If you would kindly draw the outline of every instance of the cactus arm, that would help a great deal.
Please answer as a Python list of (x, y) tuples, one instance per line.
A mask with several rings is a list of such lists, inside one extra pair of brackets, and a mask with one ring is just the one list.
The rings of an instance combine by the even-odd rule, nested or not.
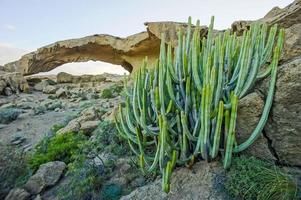
[(232, 153), (235, 137), (235, 131), (237, 112), (238, 102), (238, 98), (234, 93), (231, 98), (231, 103), (232, 105), (230, 118), (229, 127), (229, 133), (227, 139), (225, 152), (224, 163), (224, 168), (226, 169), (230, 167), (232, 157)]
[(223, 112), (224, 108), (223, 101), (220, 101), (219, 106), (217, 120), (216, 126), (215, 130), (214, 139), (213, 145), (211, 153), (211, 158), (215, 158), (217, 156), (219, 148), (220, 140), (220, 136), (222, 124), (223, 116)]
[(268, 93), (262, 115), (256, 127), (249, 138), (243, 143), (234, 148), (234, 152), (239, 152), (244, 150), (250, 146), (259, 136), (263, 129), (267, 121), (270, 110), (272, 105), (275, 87), (276, 83), (277, 73), (278, 59), (279, 61), (280, 53), (282, 48), (284, 36), (284, 31), (285, 30), (281, 29), (279, 34), (278, 43), (275, 49), (274, 57), (272, 63), (273, 61), (271, 76), (270, 84)]

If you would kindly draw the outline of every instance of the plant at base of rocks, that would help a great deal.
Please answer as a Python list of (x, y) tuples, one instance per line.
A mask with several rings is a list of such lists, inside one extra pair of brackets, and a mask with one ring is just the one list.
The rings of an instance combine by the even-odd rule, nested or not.
[(103, 89), (102, 93), (101, 94), (101, 98), (107, 99), (116, 97), (118, 95), (122, 92), (123, 86), (118, 84), (115, 84), (113, 85), (108, 88)]
[(94, 199), (98, 199), (99, 193), (104, 180), (104, 175), (102, 171), (100, 171), (99, 166), (97, 166), (87, 160), (78, 160), (68, 165), (68, 171), (66, 175), (68, 178), (68, 184), (63, 185), (58, 191), (58, 196), (62, 199), (69, 200)]
[(99, 153), (100, 152), (104, 152), (104, 151), (112, 153), (117, 156), (121, 157), (122, 156), (129, 155), (131, 152), (128, 147), (127, 143), (121, 138), (119, 136), (117, 133), (116, 126), (110, 121), (105, 120), (100, 123), (98, 127), (93, 133), (93, 142), (94, 146), (92, 145), (94, 149), (95, 150)]
[(20, 114), (22, 113), (22, 109), (10, 108), (3, 108), (1, 109), (0, 110), (0, 124), (3, 123), (3, 124), (7, 124), (17, 119)]
[(227, 179), (225, 185), (226, 190), (230, 192), (233, 195), (247, 200), (251, 199), (270, 200), (278, 199), (285, 200), (292, 200), (297, 199), (297, 185), (293, 179), (289, 175), (284, 173), (280, 168), (271, 163), (257, 159), (253, 157), (249, 157), (242, 156), (234, 159), (234, 162), (232, 167), (227, 174)]
[[(268, 30), (267, 25), (255, 23), (239, 37), (227, 31), (213, 35), (213, 24), (214, 18), (212, 18), (208, 31), (207, 38), (200, 38), (200, 26), (198, 21), (196, 26), (192, 27), (190, 18), (185, 35), (179, 30), (177, 45), (174, 49), (170, 44), (166, 47), (164, 35), (162, 36), (159, 59), (155, 66), (149, 67), (146, 59), (140, 69), (133, 76), (133, 84), (125, 84), (125, 103), (119, 105), (119, 112), (115, 118), (116, 126), (121, 137), (126, 139), (131, 149), (139, 158), (140, 167), (144, 173), (148, 173), (159, 168), (162, 175), (162, 187), (165, 192), (170, 191), (170, 179), (173, 168), (177, 165), (192, 164), (199, 158), (209, 161), (216, 158), (220, 153), (223, 159), (224, 168), (230, 168), (233, 153), (237, 153), (249, 147), (260, 134), (266, 122), (272, 103), (275, 85), (278, 62), (283, 44), (284, 34), (284, 29), (277, 30), (276, 24)], [(247, 140), (241, 144), (236, 143), (236, 131), (237, 108), (240, 99), (246, 95), (251, 90), (257, 79), (261, 79), (271, 74), (270, 85), (262, 115), (256, 127)], [(277, 42), (274, 41), (277, 35)]]
[(116, 96), (112, 93), (114, 92), (109, 88), (106, 88), (105, 90), (104, 88), (101, 94), (101, 98), (106, 99), (114, 98)]
[(24, 153), (4, 144), (0, 143), (0, 195), (0, 199), (4, 199), (7, 194), (9, 191), (11, 189), (17, 185), (21, 182), (22, 182), (21, 178), (26, 176), (27, 174), (27, 158)]
[(30, 167), (33, 171), (37, 170), (40, 165), (51, 161), (62, 161), (66, 163), (67, 164), (71, 162), (72, 162), (72, 157), (76, 152), (79, 148), (81, 144), (85, 142), (87, 139), (83, 134), (79, 133), (64, 133), (66, 134), (55, 135), (54, 137), (43, 140), (36, 146), (35, 151), (30, 157), (29, 162)]
[(101, 193), (101, 199), (108, 200), (116, 200), (120, 199), (121, 195), (122, 197), (123, 192), (123, 188), (121, 186), (113, 184), (109, 185), (105, 185), (102, 190)]

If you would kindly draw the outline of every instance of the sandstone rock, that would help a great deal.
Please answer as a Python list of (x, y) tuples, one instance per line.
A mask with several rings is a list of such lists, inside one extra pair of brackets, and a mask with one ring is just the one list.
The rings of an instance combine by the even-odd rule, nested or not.
[(278, 77), (276, 85), (276, 90), (272, 109), (270, 115), (269, 120), (264, 130), (265, 130), (267, 136), (271, 141), (271, 145), (278, 157), (280, 162), (285, 164), (289, 164), (295, 166), (301, 166), (301, 153), (300, 149), (301, 137), (301, 106), (300, 108), (301, 102), (301, 57), (296, 58), (296, 59), (286, 63), (279, 67), (278, 73)]
[[(263, 110), (264, 102), (259, 95), (255, 92), (249, 94), (243, 98), (239, 102), (237, 122), (237, 138), (239, 144), (247, 140), (257, 125), (260, 118)], [(242, 153), (252, 155), (256, 157), (261, 158), (265, 160), (272, 160), (272, 161), (276, 160), (271, 151), (269, 150), (267, 137), (266, 139), (262, 132), (260, 136), (252, 145)]]
[(43, 93), (48, 94), (54, 94), (57, 90), (57, 88), (56, 87), (51, 85), (47, 85), (47, 86), (43, 88)]
[(27, 182), (24, 187), (26, 190), (32, 194), (38, 194), (47, 187), (55, 185), (55, 184), (60, 178), (62, 174), (66, 167), (66, 163), (59, 161), (55, 161), (44, 164), (41, 165), (36, 173), (36, 174), (29, 178)]
[(55, 94), (57, 98), (67, 97), (67, 93), (65, 89), (61, 88), (59, 88), (55, 93)]
[(0, 92), (0, 93), (6, 88), (10, 88), (11, 92), (14, 93), (18, 93), (19, 91), (28, 92), (29, 90), (29, 86), (26, 80), (22, 75), (21, 73), (17, 72), (6, 72), (0, 71), (0, 77), (1, 85), (0, 87), (4, 87)]
[(80, 129), (80, 123), (76, 120), (78, 119), (74, 119), (72, 120), (63, 128), (57, 131), (57, 134), (61, 134), (73, 132), (78, 132)]
[[(85, 109), (81, 112), (79, 117), (72, 120), (63, 128), (58, 131), (57, 133), (60, 134), (71, 132), (77, 132), (80, 130), (81, 126), (81, 124), (85, 124), (83, 123), (89, 121), (94, 121), (98, 118), (97, 113), (94, 107), (90, 107), (86, 109)], [(93, 124), (89, 124), (88, 122), (87, 126), (90, 126), (91, 129), (91, 125), (95, 126), (94, 122), (91, 123)], [(83, 128), (87, 128), (89, 127), (85, 127)]]
[(38, 91), (43, 91), (44, 88), (49, 85), (56, 85), (56, 81), (55, 83), (54, 81), (50, 79), (45, 79), (47, 80), (42, 80), (42, 81), (34, 85), (34, 89)]
[(286, 29), (285, 30), (285, 34), (284, 47), (282, 55), (282, 60), (288, 60), (296, 57), (301, 55), (301, 20), (300, 23), (292, 25), (292, 26)]
[(81, 130), (86, 133), (90, 133), (97, 128), (97, 127), (100, 122), (101, 121), (95, 120), (97, 121), (86, 121), (82, 123), (81, 124), (80, 130)]
[(9, 194), (6, 196), (5, 200), (28, 200), (30, 198), (30, 194), (25, 190), (20, 188), (15, 188), (11, 190), (10, 190)]
[(73, 76), (70, 74), (63, 72), (61, 72), (57, 74), (57, 82), (60, 83), (72, 83), (73, 81)]
[(171, 190), (169, 194), (163, 193), (161, 185), (162, 181), (158, 180), (152, 183), (139, 188), (134, 191), (128, 195), (121, 198), (121, 200), (138, 200), (142, 199), (147, 200), (160, 200), (164, 199), (169, 200), (179, 200), (177, 199), (186, 200), (204, 200), (208, 199), (213, 200), (217, 199), (220, 200), (227, 199), (225, 194), (221, 192), (221, 184), (224, 180), (224, 173), (222, 167), (219, 163), (213, 162), (214, 163), (199, 162), (194, 165), (192, 170), (185, 168), (176, 169), (172, 176), (171, 181)]

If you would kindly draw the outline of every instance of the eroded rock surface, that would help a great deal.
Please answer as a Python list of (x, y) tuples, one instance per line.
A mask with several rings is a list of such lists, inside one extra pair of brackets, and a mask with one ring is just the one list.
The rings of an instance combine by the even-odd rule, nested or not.
[(29, 178), (27, 182), (24, 187), (30, 194), (38, 194), (47, 187), (55, 185), (55, 184), (60, 178), (62, 174), (66, 167), (66, 163), (59, 161), (54, 161), (44, 164), (42, 164), (36, 173), (36, 174)]
[(180, 199), (185, 200), (197, 200), (202, 199), (219, 200), (226, 199), (227, 196), (221, 190), (221, 184), (224, 180), (224, 172), (222, 167), (219, 163), (213, 162), (208, 164), (207, 162), (199, 162), (194, 165), (192, 169), (185, 168), (181, 168), (174, 171), (171, 180), (171, 191), (167, 194), (162, 191), (162, 181), (158, 180), (152, 183), (145, 186), (139, 188), (135, 190), (130, 194), (121, 198), (121, 200), (138, 200), (142, 199), (147, 200), (176, 200)]

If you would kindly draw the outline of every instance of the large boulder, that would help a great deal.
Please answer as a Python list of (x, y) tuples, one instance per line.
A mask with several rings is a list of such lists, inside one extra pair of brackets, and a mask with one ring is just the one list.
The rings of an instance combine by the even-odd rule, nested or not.
[(295, 59), (284, 64), (280, 66), (278, 72), (278, 76), (275, 95), (272, 109), (270, 115), (269, 120), (264, 130), (271, 143), (272, 148), (281, 163), (296, 166), (301, 166), (301, 153), (300, 149), (301, 139), (301, 96), (301, 56)]
[(41, 165), (36, 173), (32, 176), (31, 176), (27, 182), (24, 187), (30, 194), (38, 194), (46, 188), (55, 185), (62, 175), (66, 167), (66, 163), (59, 161), (55, 161), (44, 164)]
[[(253, 92), (242, 98), (239, 102), (237, 122), (237, 143), (241, 143), (247, 140), (257, 125), (261, 116), (263, 110), (264, 102), (258, 93)], [(275, 161), (276, 159), (273, 154), (273, 153), (269, 148), (268, 140), (265, 135), (262, 132), (258, 139), (254, 142), (252, 146), (251, 146), (242, 153), (250, 155), (267, 160)]]
[(72, 83), (73, 81), (73, 75), (69, 74), (65, 72), (61, 72), (57, 74), (57, 82), (60, 83)]
[(10, 93), (19, 93), (20, 91), (25, 92), (29, 92), (29, 86), (26, 80), (21, 73), (17, 72), (8, 72), (0, 71), (0, 94), (3, 92), (3, 93), (7, 93), (8, 92), (4, 92), (5, 90), (5, 89), (10, 91)]
[(209, 163), (202, 161), (194, 165), (192, 169), (185, 168), (181, 168), (174, 171), (171, 178), (171, 191), (167, 194), (162, 191), (162, 180), (158, 180), (154, 182), (147, 185), (141, 187), (135, 190), (128, 195), (121, 198), (121, 200), (138, 200), (142, 199), (147, 200), (180, 200), (198, 200), (202, 199), (219, 200), (225, 199), (228, 197), (222, 191), (222, 184), (225, 178), (223, 169), (219, 162), (215, 162)]

